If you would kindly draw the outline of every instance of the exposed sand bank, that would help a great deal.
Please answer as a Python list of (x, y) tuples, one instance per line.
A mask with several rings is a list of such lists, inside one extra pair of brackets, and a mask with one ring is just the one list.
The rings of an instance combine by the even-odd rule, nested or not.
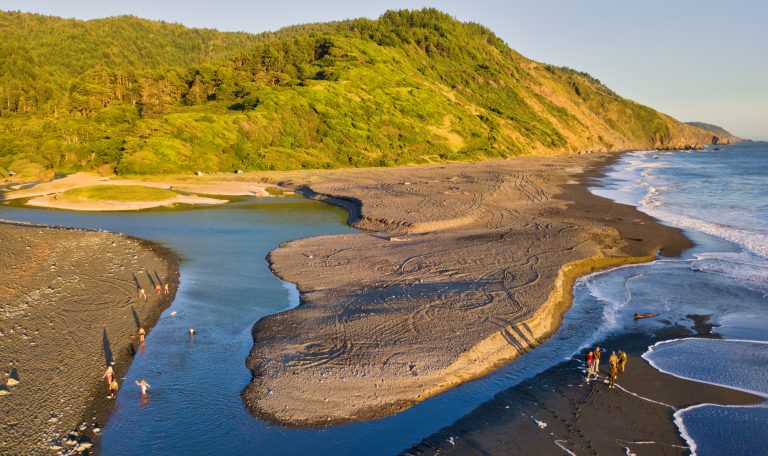
[[(163, 247), (118, 234), (0, 222), (0, 363), (4, 384), (11, 369), (17, 370), (19, 384), (6, 389), (8, 393), (0, 397), (0, 454), (45, 454), (51, 444), (72, 431), (80, 438), (94, 438), (94, 422), (103, 425), (113, 402), (107, 399), (107, 388), (102, 378), (108, 361), (113, 360), (118, 383), (127, 370), (137, 344), (137, 324), (149, 331), (165, 307), (173, 300), (178, 284), (178, 263), (175, 255)], [(155, 273), (169, 284), (170, 294), (157, 296), (151, 288), (149, 273), (156, 280)], [(147, 292), (148, 301), (138, 300), (134, 275)]]
[(590, 194), (580, 180), (585, 178), (584, 169), (601, 165), (610, 158), (603, 156), (521, 158), (496, 162), (385, 169), (347, 170), (313, 176), (297, 173), (281, 182), (296, 189), (309, 180), (305, 193), (318, 198), (355, 207), (349, 219), (366, 233), (319, 237), (288, 242), (268, 256), (275, 274), (297, 284), (302, 294), (302, 306), (258, 321), (253, 330), (255, 344), (247, 363), (255, 375), (243, 395), (248, 408), (258, 416), (288, 425), (311, 426), (367, 419), (394, 413), (462, 382), (475, 378), (531, 349), (556, 330), (570, 302), (572, 283), (579, 275), (619, 264), (649, 260), (660, 249), (671, 256), (691, 244), (678, 230), (666, 227), (634, 209)]
[[(1, 199), (6, 200), (31, 198), (26, 204), (30, 206), (80, 211), (124, 211), (139, 210), (180, 204), (199, 205), (212, 205), (228, 203), (228, 200), (199, 196), (194, 194), (230, 196), (271, 196), (266, 189), (275, 186), (250, 180), (234, 180), (230, 175), (216, 175), (197, 177), (180, 176), (152, 177), (145, 179), (127, 179), (115, 177), (103, 177), (90, 173), (81, 172), (58, 179), (33, 185), (28, 188), (19, 185), (1, 194)], [(60, 197), (62, 193), (68, 190), (98, 185), (133, 185), (174, 190), (191, 194), (181, 194), (176, 197), (158, 201), (138, 201), (134, 202), (118, 201), (73, 201)]]
[(178, 204), (199, 205), (215, 205), (224, 204), (228, 202), (227, 200), (217, 199), (192, 195), (180, 195), (180, 196), (158, 201), (136, 201), (132, 202), (110, 201), (78, 201), (59, 198), (55, 195), (46, 195), (33, 198), (27, 201), (26, 205), (34, 207), (39, 207), (78, 211), (130, 211), (162, 207), (173, 206)]

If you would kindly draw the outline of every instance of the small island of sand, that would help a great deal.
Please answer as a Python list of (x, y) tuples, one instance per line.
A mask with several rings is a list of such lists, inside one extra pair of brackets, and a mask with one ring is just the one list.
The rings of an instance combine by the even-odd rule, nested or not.
[(248, 196), (270, 196), (273, 185), (243, 180), (233, 181), (222, 175), (207, 176), (203, 178), (184, 176), (167, 176), (160, 179), (150, 177), (133, 179), (103, 177), (90, 173), (81, 172), (58, 179), (29, 186), (20, 184), (3, 193), (3, 200), (11, 200), (26, 199), (26, 206), (81, 211), (133, 211), (161, 207), (169, 207), (179, 205), (219, 205), (228, 203), (227, 199), (197, 195)]

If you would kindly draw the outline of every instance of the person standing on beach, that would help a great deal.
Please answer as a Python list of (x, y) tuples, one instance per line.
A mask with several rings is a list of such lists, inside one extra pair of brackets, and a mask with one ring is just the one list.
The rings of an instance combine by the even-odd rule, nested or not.
[(609, 381), (609, 388), (614, 388), (615, 379), (616, 379), (618, 371), (618, 363), (619, 359), (614, 351), (609, 358), (609, 370), (610, 374)]
[(139, 382), (140, 381), (135, 381), (136, 385), (138, 385), (141, 389), (142, 396), (144, 396), (147, 394), (147, 390), (151, 385), (147, 383), (145, 379), (143, 379)]
[(593, 373), (594, 363), (594, 359), (592, 351), (590, 351), (592, 350), (588, 351), (585, 358), (586, 360), (586, 382), (589, 383), (591, 376)]
[(621, 373), (624, 373), (627, 360), (627, 354), (623, 351), (621, 349), (618, 353), (618, 357), (619, 359), (618, 363)]
[(167, 281), (167, 279), (163, 286), (165, 296), (169, 294), (169, 285)]
[(109, 399), (113, 399), (115, 398), (119, 388), (117, 381), (113, 379), (109, 384), (109, 393), (110, 393), (108, 397)]
[(145, 291), (143, 288), (139, 288), (138, 293), (139, 299), (147, 300), (147, 296)]
[(145, 341), (145, 337), (146, 333), (143, 327), (140, 327), (138, 331), (139, 339), (140, 343), (142, 343)]
[(601, 350), (599, 347), (595, 347), (594, 352), (593, 350), (594, 363), (594, 367), (593, 371), (595, 376), (595, 378), (599, 377), (599, 366), (600, 362)]
[(111, 363), (107, 368), (103, 376), (103, 377), (106, 381), (108, 387), (110, 386), (113, 380), (113, 376), (114, 374), (113, 369)]

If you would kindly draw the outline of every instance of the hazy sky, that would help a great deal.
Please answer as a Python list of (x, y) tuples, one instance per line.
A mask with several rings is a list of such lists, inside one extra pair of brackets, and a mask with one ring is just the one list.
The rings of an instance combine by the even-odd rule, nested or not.
[(487, 26), (523, 55), (542, 62), (569, 66), (592, 74), (618, 93), (685, 121), (694, 120), (717, 124), (742, 137), (768, 140), (768, 1), (754, 0), (583, 0), (516, 1), (508, 0), (423, 1), (333, 0), (316, 1), (306, 0), (263, 1), (231, 0), (204, 1), (196, 0), (0, 0), (0, 9), (26, 11), (84, 19), (126, 14), (181, 23), (188, 26), (216, 28), (220, 30), (258, 32), (277, 29), (286, 25), (361, 17), (375, 18), (388, 9), (436, 7), (463, 21), (474, 21)]

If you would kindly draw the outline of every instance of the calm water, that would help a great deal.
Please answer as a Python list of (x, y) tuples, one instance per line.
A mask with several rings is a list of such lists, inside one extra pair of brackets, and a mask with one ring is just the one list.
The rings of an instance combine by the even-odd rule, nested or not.
[[(592, 296), (605, 297), (606, 310), (623, 307), (662, 314), (663, 319), (686, 325), (687, 314), (710, 315), (710, 322), (718, 325), (714, 330), (723, 340), (685, 339), (657, 344), (643, 356), (662, 370), (678, 376), (753, 392), (768, 398), (768, 242), (768, 143), (755, 143), (729, 146), (703, 152), (639, 152), (626, 155), (603, 179), (604, 187), (594, 192), (633, 205), (667, 223), (684, 229), (698, 245), (682, 257), (633, 268), (631, 273), (619, 270), (597, 277), (589, 286)], [(678, 412), (675, 417), (684, 436), (699, 455), (736, 454), (768, 454), (768, 434), (764, 430), (768, 417), (766, 405), (755, 407), (726, 407), (703, 405)], [(629, 278), (634, 273), (631, 289), (633, 297), (627, 304), (622, 301), (630, 287), (621, 292), (618, 282)], [(627, 325), (607, 317), (607, 328)], [(643, 325), (659, 325), (663, 322), (643, 321)]]
[[(765, 236), (766, 201), (761, 176), (766, 176), (765, 148), (734, 145), (716, 153), (631, 153), (617, 164), (598, 191), (617, 200), (687, 217), (689, 234), (698, 244), (681, 259), (662, 259), (650, 265), (621, 268), (579, 280), (573, 304), (560, 330), (545, 344), (486, 377), (452, 389), (392, 417), (318, 430), (295, 430), (267, 424), (247, 415), (239, 395), (251, 376), (244, 363), (252, 344), (250, 330), (257, 318), (287, 309), (298, 302), (295, 289), (272, 276), (264, 257), (283, 241), (321, 234), (348, 232), (344, 212), (315, 202), (296, 199), (252, 199), (224, 208), (134, 213), (87, 214), (0, 207), (0, 218), (118, 231), (164, 243), (182, 256), (181, 283), (176, 299), (147, 338), (146, 352), (138, 354), (128, 373), (109, 422), (103, 432), (102, 447), (104, 455), (173, 454), (395, 454), (453, 422), (502, 391), (557, 364), (610, 333), (627, 329), (652, 331), (670, 323), (692, 326), (688, 314), (710, 314), (725, 338), (763, 340), (768, 333), (766, 271), (768, 267), (759, 247), (767, 245), (748, 236)], [(690, 221), (728, 225), (727, 212), (738, 210), (737, 220), (749, 221), (724, 235)], [(708, 432), (714, 418), (696, 416), (687, 428), (691, 435)], [(142, 401), (132, 381), (145, 377), (152, 386), (148, 401)], [(635, 321), (630, 318), (634, 310), (663, 313), (663, 319)], [(721, 217), (716, 220), (696, 219), (696, 206)], [(732, 410), (711, 412), (717, 420), (736, 419)], [(714, 179), (712, 186), (731, 189), (731, 194), (700, 184), (699, 179)], [(185, 334), (190, 325), (199, 330), (193, 341)], [(761, 418), (740, 407), (735, 415)], [(746, 173), (751, 183), (739, 184), (740, 173)], [(689, 411), (692, 416), (709, 410), (701, 408)], [(675, 224), (680, 220), (652, 213)]]

